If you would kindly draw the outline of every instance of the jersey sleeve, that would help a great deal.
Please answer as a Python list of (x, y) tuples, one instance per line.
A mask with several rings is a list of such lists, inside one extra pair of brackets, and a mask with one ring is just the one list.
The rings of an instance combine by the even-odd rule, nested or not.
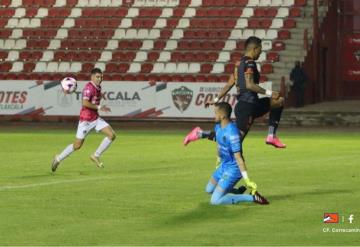
[(86, 86), (83, 91), (82, 96), (82, 98), (86, 100), (90, 100), (92, 96), (92, 91), (90, 87)]
[(246, 62), (245, 60), (244, 73), (247, 74), (253, 74), (256, 68), (256, 63), (252, 60), (247, 60)]
[(240, 152), (242, 148), (241, 145), (241, 141), (239, 132), (236, 126), (233, 126), (229, 132), (229, 143), (232, 153)]

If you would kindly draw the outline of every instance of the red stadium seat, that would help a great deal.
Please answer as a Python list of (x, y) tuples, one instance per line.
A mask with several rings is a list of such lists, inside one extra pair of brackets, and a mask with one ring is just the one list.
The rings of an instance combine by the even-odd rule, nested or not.
[(91, 71), (94, 67), (94, 64), (90, 63), (83, 63), (82, 66), (82, 72), (87, 72)]
[(306, 6), (307, 4), (307, 0), (295, 0), (295, 1), (294, 5), (297, 6)]
[(183, 76), (179, 75), (175, 75), (177, 74), (171, 76), (171, 81), (174, 82), (183, 82), (184, 79)]
[(209, 75), (207, 80), (209, 81), (207, 82), (220, 82), (220, 78), (218, 76), (214, 75)]
[(165, 48), (166, 44), (167, 43), (163, 40), (156, 40), (154, 43), (154, 49), (159, 50), (161, 50)]
[(128, 70), (130, 66), (128, 65), (130, 64), (121, 63), (123, 64), (119, 64), (118, 68), (118, 72), (122, 73), (126, 73)]
[(0, 49), (0, 61), (4, 61), (8, 56), (8, 53), (5, 51), (1, 51)]
[(266, 10), (266, 14), (265, 12), (266, 17), (271, 18), (275, 18), (278, 12), (278, 9), (276, 8), (267, 8)]
[(148, 75), (144, 74), (138, 74), (135, 76), (135, 80), (138, 81), (148, 81)]
[(37, 14), (38, 10), (35, 8), (27, 8), (26, 11), (26, 17), (31, 18), (35, 17)]
[(289, 16), (294, 18), (299, 17), (301, 17), (301, 13), (302, 13), (300, 8), (291, 8), (289, 12)]
[(196, 75), (195, 81), (198, 82), (207, 82), (207, 77), (204, 75)]
[(275, 62), (279, 61), (279, 54), (275, 52), (271, 52), (267, 53), (266, 57), (268, 61)]
[(149, 73), (151, 72), (153, 68), (153, 64), (147, 63), (143, 64), (141, 66), (141, 73)]
[(135, 75), (131, 74), (128, 74), (124, 75), (123, 79), (124, 77), (124, 81), (135, 81), (136, 78)]
[(287, 30), (280, 30), (278, 33), (278, 38), (283, 40), (288, 39), (291, 37), (291, 33)]
[(183, 81), (186, 82), (196, 82), (196, 80), (194, 76), (192, 75), (184, 75), (183, 77)]
[(230, 63), (226, 65), (225, 66), (224, 72), (228, 74), (233, 73), (234, 72), (235, 64), (234, 63)]
[(147, 60), (153, 62), (157, 61), (159, 57), (159, 53), (157, 52), (149, 52), (148, 55)]
[(176, 17), (182, 17), (184, 15), (185, 9), (183, 8), (177, 8), (173, 10), (173, 16)]
[(117, 81), (123, 81), (123, 76), (120, 74), (115, 74), (113, 75), (112, 76), (112, 80)]
[(261, 67), (261, 73), (264, 74), (269, 74), (273, 72), (273, 66), (270, 64), (263, 64)]
[(261, 26), (261, 20), (259, 19), (250, 19), (248, 22), (248, 28), (255, 29), (260, 28)]
[(168, 75), (160, 75), (159, 78), (159, 80), (163, 82), (167, 82), (171, 81), (171, 77)]
[(178, 62), (178, 61), (182, 61), (182, 53), (178, 52), (174, 51), (176, 52), (171, 53), (171, 61)]
[(172, 31), (168, 29), (162, 29), (160, 33), (160, 38), (165, 39), (169, 39), (172, 35)]
[(30, 63), (25, 63), (23, 68), (23, 72), (31, 72), (33, 71), (35, 67), (35, 63), (28, 62)]
[(284, 22), (284, 26), (282, 27), (287, 28), (295, 28), (296, 26), (296, 21), (293, 19), (286, 19)]
[(261, 22), (261, 28), (266, 29), (270, 28), (270, 27), (272, 24), (272, 19), (262, 19)]
[(176, 28), (176, 25), (177, 27), (179, 21), (178, 19), (170, 18), (171, 19), (167, 19), (167, 26), (165, 27), (170, 28)]
[(200, 69), (200, 73), (210, 73), (213, 67), (213, 65), (211, 64), (202, 64)]
[(274, 42), (273, 42), (272, 46), (272, 50), (276, 51), (280, 51), (285, 49), (285, 44), (281, 41), (276, 41)]
[(0, 63), (0, 71), (4, 72), (8, 72), (12, 67), (12, 63), (8, 62), (2, 62), (4, 63)]
[(113, 73), (118, 71), (118, 65), (114, 63), (110, 63), (106, 64), (105, 72), (109, 73)]
[(218, 58), (218, 53), (214, 52), (210, 52), (208, 55), (208, 61), (215, 62)]
[(265, 9), (260, 7), (259, 8), (255, 8), (254, 11), (254, 17), (264, 17), (265, 15)]

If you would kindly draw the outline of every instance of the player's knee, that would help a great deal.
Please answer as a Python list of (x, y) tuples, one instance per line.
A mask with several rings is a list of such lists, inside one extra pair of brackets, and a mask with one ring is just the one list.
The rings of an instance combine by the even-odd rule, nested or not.
[(215, 188), (215, 185), (213, 184), (209, 181), (208, 184), (207, 184), (205, 189), (206, 193), (211, 194), (212, 194)]
[(75, 151), (80, 149), (82, 145), (82, 143), (77, 143), (76, 141), (73, 145), (73, 147)]
[(219, 198), (212, 196), (210, 202), (211, 205), (220, 205), (220, 198)]
[(213, 205), (217, 205), (221, 204), (221, 194), (216, 191), (214, 192), (213, 193), (211, 197), (210, 204)]
[(116, 139), (116, 135), (117, 134), (113, 133), (107, 137), (112, 141), (114, 141)]

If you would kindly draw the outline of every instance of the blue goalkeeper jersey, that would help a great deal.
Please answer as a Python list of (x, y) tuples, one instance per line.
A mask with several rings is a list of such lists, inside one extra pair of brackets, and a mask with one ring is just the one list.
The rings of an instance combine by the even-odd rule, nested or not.
[(218, 151), (218, 154), (221, 159), (222, 163), (222, 165), (227, 166), (234, 166), (238, 167), (236, 160), (234, 156), (234, 153), (242, 151), (241, 150), (241, 143), (239, 131), (235, 123), (231, 122), (223, 128), (222, 129), (220, 124), (216, 124), (215, 127), (216, 139)]

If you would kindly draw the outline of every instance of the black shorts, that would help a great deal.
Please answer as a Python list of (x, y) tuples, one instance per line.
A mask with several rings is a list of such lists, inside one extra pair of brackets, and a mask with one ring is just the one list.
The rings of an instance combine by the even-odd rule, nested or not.
[(270, 98), (264, 98), (260, 99), (254, 104), (242, 101), (238, 101), (235, 107), (235, 113), (237, 126), (239, 130), (246, 134), (248, 131), (254, 120), (255, 119), (262, 116), (268, 112), (270, 111)]

